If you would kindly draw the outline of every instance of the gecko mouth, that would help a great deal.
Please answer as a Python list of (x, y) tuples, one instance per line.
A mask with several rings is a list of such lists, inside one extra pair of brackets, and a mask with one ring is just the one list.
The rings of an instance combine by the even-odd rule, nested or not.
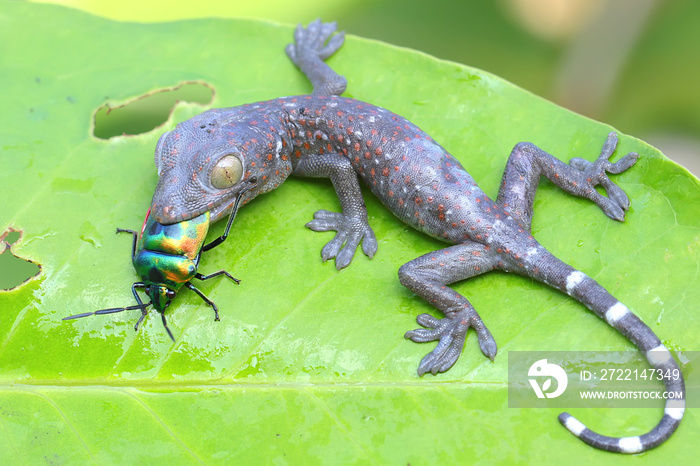
[(192, 219), (202, 214), (207, 211), (207, 207), (200, 209), (188, 211), (176, 214), (172, 211), (176, 210), (171, 205), (161, 206), (157, 204), (153, 204), (151, 207), (151, 212), (156, 222), (166, 226), (175, 224)]
[[(151, 208), (151, 213), (157, 222), (164, 225), (170, 225), (189, 220), (209, 211), (211, 215), (211, 224), (226, 216), (231, 210), (238, 199), (257, 186), (257, 178), (251, 177), (234, 192), (228, 193), (222, 202), (205, 205), (195, 209), (177, 208), (171, 204), (164, 206), (158, 203), (154, 203)], [(256, 195), (254, 194), (242, 200), (244, 203)]]

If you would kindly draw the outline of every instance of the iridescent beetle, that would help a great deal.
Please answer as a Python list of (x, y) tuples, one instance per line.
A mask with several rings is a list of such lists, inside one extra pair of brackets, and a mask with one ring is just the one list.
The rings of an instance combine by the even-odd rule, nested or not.
[[(220, 320), (217, 305), (191, 283), (191, 279), (206, 280), (223, 274), (237, 284), (241, 282), (224, 270), (205, 275), (197, 272), (202, 252), (207, 251), (223, 243), (228, 236), (242, 196), (256, 184), (256, 178), (248, 178), (248, 187), (240, 192), (236, 198), (224, 232), (220, 237), (204, 245), (210, 222), (210, 211), (189, 220), (169, 225), (160, 224), (151, 217), (149, 207), (140, 235), (135, 231), (127, 229), (117, 229), (117, 233), (125, 232), (133, 234), (132, 261), (135, 269), (142, 281), (132, 284), (132, 292), (138, 304), (119, 308), (112, 308), (79, 314), (63, 318), (67, 320), (139, 309), (142, 313), (134, 328), (136, 331), (148, 313), (147, 306), (152, 305), (160, 313), (164, 327), (171, 339), (176, 340), (167, 324), (164, 312), (178, 291), (183, 285), (198, 294), (206, 304), (213, 308), (216, 321)], [(220, 185), (232, 185), (241, 180), (243, 167), (236, 157), (230, 156), (219, 170), (221, 174), (215, 169), (212, 175)], [(151, 300), (144, 304), (136, 289), (143, 289)]]

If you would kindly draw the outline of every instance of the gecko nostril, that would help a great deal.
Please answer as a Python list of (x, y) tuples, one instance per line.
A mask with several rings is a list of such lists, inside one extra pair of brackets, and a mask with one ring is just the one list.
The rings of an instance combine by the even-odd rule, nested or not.
[(199, 104), (205, 106), (211, 105), (214, 99), (215, 91), (210, 85), (202, 82), (187, 82), (168, 88), (163, 88), (130, 98), (126, 102), (117, 103), (114, 107), (108, 103), (103, 105), (95, 111), (93, 134), (100, 139), (109, 139), (117, 136), (128, 135), (136, 135), (146, 133), (162, 125), (167, 121), (178, 102), (186, 102)]

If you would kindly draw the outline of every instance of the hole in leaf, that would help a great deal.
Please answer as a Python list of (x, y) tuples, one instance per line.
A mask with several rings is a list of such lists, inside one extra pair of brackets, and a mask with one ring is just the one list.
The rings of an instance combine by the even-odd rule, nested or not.
[(99, 108), (95, 114), (94, 121), (94, 136), (101, 139), (107, 139), (117, 136), (142, 134), (150, 131), (165, 123), (168, 119), (176, 104), (181, 101), (206, 105), (210, 104), (214, 97), (214, 90), (209, 85), (199, 82), (188, 82), (175, 87), (153, 91), (138, 97), (122, 105), (112, 108), (107, 104)]
[(21, 232), (11, 229), (0, 235), (0, 290), (10, 290), (22, 284), (40, 273), (41, 267), (31, 261), (15, 256), (11, 249), (11, 245), (19, 240), (21, 236)]

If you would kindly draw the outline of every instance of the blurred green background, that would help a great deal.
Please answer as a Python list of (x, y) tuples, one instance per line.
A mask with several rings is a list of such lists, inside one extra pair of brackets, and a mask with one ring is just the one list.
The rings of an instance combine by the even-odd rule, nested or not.
[[(318, 17), (338, 21), (339, 27), (349, 33), (423, 51), (437, 57), (462, 63), (494, 73), (530, 91), (586, 116), (611, 124), (623, 132), (644, 139), (698, 175), (700, 170), (700, 93), (697, 82), (700, 75), (700, 2), (689, 0), (467, 0), (458, 1), (440, 0), (337, 0), (259, 0), (255, 2), (235, 0), (210, 0), (206, 2), (137, 0), (38, 0), (77, 8), (98, 15), (122, 21), (154, 22), (207, 17), (250, 17), (288, 23), (306, 23)], [(228, 48), (236, 44), (219, 44)]]

